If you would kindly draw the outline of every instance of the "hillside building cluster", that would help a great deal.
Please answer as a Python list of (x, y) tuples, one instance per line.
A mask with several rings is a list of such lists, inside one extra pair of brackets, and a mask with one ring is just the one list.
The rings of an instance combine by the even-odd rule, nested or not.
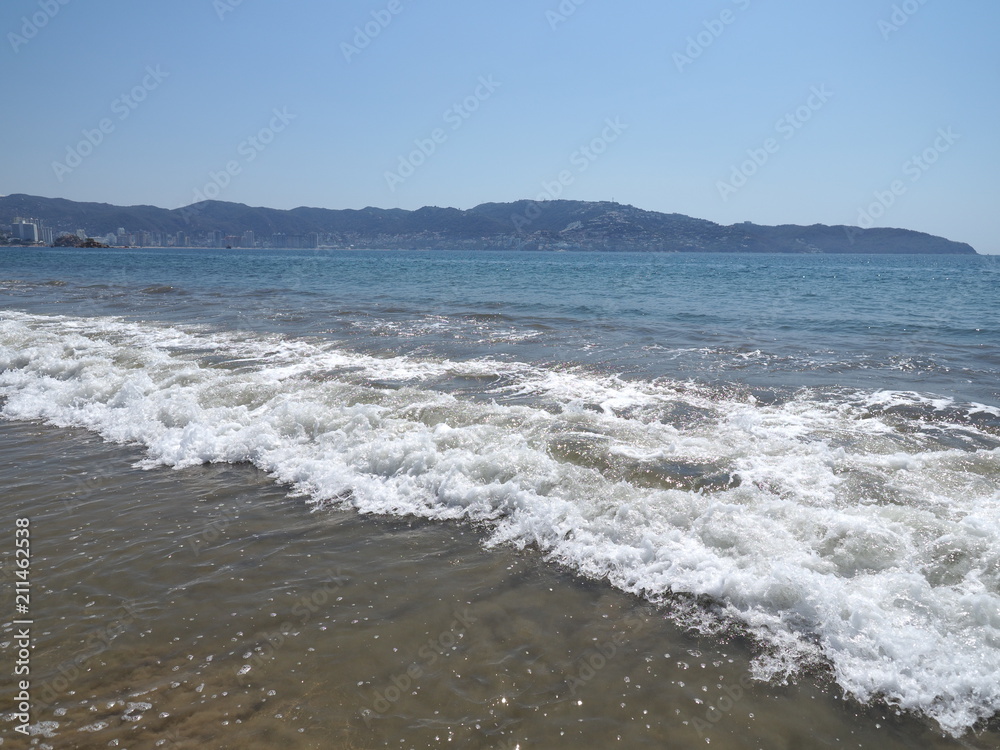
[(217, 231), (190, 234), (183, 232), (169, 233), (143, 230), (129, 231), (122, 227), (117, 228), (116, 232), (105, 234), (90, 234), (83, 229), (72, 231), (50, 227), (40, 218), (15, 217), (10, 225), (8, 244), (53, 246), (57, 238), (63, 235), (74, 235), (81, 239), (91, 238), (103, 244), (114, 247), (251, 248), (308, 249), (320, 247), (322, 237), (317, 233), (301, 234), (290, 234), (280, 233), (259, 237), (250, 229), (239, 234), (227, 234)]

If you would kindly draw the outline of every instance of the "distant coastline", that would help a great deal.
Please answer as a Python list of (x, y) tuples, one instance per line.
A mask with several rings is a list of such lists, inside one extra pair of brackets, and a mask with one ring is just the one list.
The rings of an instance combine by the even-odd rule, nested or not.
[(683, 215), (654, 212), (619, 203), (559, 200), (539, 202), (486, 203), (467, 210), (431, 207), (415, 210), (367, 208), (338, 210), (302, 207), (290, 210), (251, 207), (236, 203), (207, 201), (172, 210), (149, 206), (126, 207), (16, 194), (0, 197), (0, 235), (1, 244), (57, 244), (56, 240), (69, 234), (107, 246), (298, 249), (323, 247), (334, 248), (396, 249), (690, 252), (839, 254), (978, 254), (969, 244), (906, 229), (813, 225), (762, 226), (748, 222), (727, 226)]

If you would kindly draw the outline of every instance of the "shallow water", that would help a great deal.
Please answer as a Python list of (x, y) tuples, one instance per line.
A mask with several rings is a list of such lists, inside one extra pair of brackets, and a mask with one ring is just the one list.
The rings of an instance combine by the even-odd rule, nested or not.
[(1000, 418), (997, 274), (991, 259), (710, 257), (374, 253), (65, 252), (6, 253), (0, 287), (0, 403), (3, 435), (5, 516), (30, 515), (36, 544), (35, 674), (51, 694), (32, 718), (51, 746), (168, 746), (439, 747), (681, 746), (784, 747), (839, 745), (906, 747), (999, 746), (995, 714), (1000, 702)]
[(0, 450), (10, 460), (4, 514), (32, 517), (37, 641), (32, 660), (39, 714), (35, 747), (439, 748), (687, 747), (762, 748), (824, 747), (897, 748), (998, 747), (995, 732), (956, 743), (921, 720), (843, 700), (822, 669), (781, 687), (747, 680), (751, 646), (735, 631), (708, 637), (677, 626), (669, 611), (683, 601), (655, 606), (603, 584), (586, 582), (543, 560), (537, 552), (482, 548), (482, 532), (466, 524), (393, 521), (331, 510), (316, 513), (247, 465), (139, 470), (140, 451), (103, 444), (87, 432), (22, 423), (0, 423)]

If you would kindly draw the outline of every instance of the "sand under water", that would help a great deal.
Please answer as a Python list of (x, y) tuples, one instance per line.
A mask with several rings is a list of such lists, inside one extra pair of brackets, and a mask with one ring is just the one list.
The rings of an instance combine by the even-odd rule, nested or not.
[(659, 256), (654, 254), (12, 250), (0, 255), (0, 503), (4, 517), (2, 675), (13, 670), (21, 643), (14, 620), (16, 518), (31, 519), (31, 739), (24, 739), (6, 714), (4, 747), (98, 748), (364, 748), (849, 747), (1000, 748), (1000, 384), (998, 265), (991, 258)]
[[(827, 668), (818, 665), (785, 685), (749, 679), (754, 644), (733, 627), (710, 636), (681, 624), (692, 602), (678, 599), (658, 606), (545, 561), (537, 551), (482, 547), (485, 533), (474, 525), (361, 516), (349, 510), (315, 510), (249, 465), (140, 469), (141, 451), (106, 444), (90, 433), (24, 422), (0, 422), (0, 451), (5, 459), (4, 517), (31, 517), (33, 538), (33, 608), (35, 615), (33, 747), (70, 748), (471, 748), (691, 747), (734, 748), (1000, 748), (997, 731), (951, 739), (925, 719), (843, 698)], [(9, 733), (4, 746), (23, 746)], [(12, 556), (2, 558), (8, 575)]]

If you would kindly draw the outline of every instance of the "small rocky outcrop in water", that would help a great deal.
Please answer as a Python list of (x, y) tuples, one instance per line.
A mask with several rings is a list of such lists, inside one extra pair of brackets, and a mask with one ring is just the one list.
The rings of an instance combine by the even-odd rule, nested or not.
[(109, 246), (101, 243), (92, 238), (81, 239), (74, 235), (65, 234), (55, 239), (53, 243), (53, 247), (99, 248), (108, 248)]

